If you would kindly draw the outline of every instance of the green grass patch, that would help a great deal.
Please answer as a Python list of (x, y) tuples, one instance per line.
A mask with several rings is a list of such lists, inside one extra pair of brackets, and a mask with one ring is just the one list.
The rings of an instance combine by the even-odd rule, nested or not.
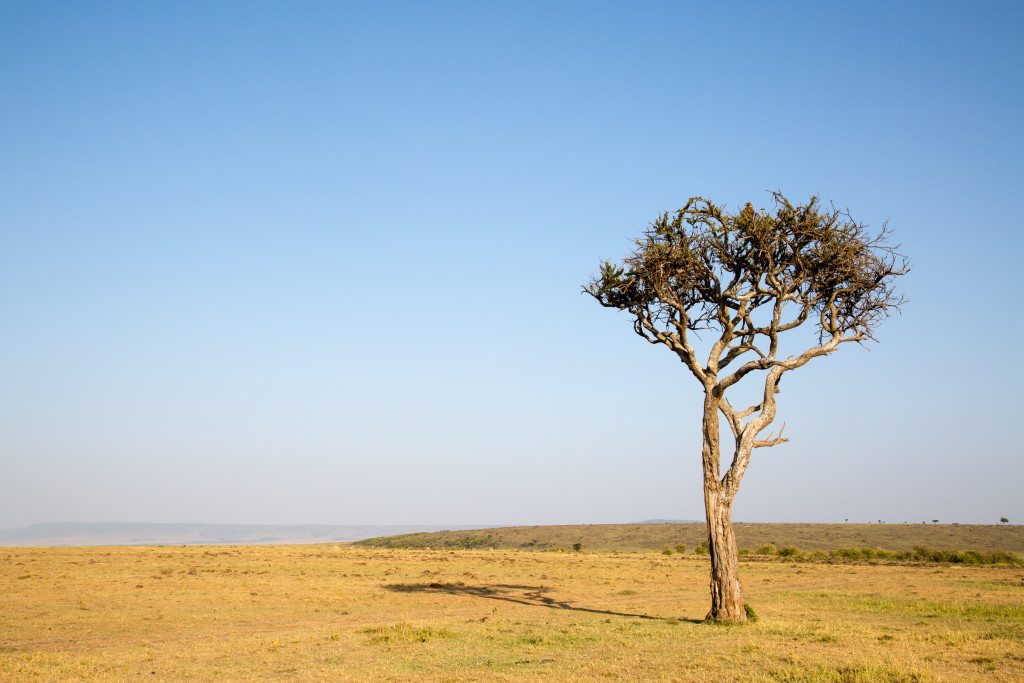
[(824, 606), (842, 611), (867, 612), (905, 616), (948, 619), (953, 618), (999, 622), (1004, 626), (1024, 622), (1024, 604), (992, 604), (973, 602), (940, 602), (931, 600), (873, 596), (834, 591), (793, 593)]
[(802, 667), (792, 666), (772, 669), (766, 673), (772, 680), (788, 683), (918, 683), (932, 679), (923, 673), (901, 671), (884, 667), (868, 666), (830, 666)]
[(403, 642), (418, 642), (423, 643), (435, 640), (443, 640), (455, 638), (459, 635), (447, 629), (428, 626), (416, 627), (406, 623), (393, 624), (395, 625), (370, 627), (361, 631), (370, 637), (370, 641), (380, 643)]

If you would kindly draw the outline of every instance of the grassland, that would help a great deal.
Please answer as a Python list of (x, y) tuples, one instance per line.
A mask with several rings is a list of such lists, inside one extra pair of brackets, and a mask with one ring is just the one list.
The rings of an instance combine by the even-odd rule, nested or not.
[[(861, 547), (882, 548), (895, 551), (908, 551), (918, 546), (942, 549), (1024, 553), (1024, 526), (1012, 525), (853, 524), (773, 524), (737, 523), (736, 528), (738, 546), (752, 550), (768, 544), (780, 547), (795, 547), (805, 551), (829, 551), (841, 548)], [(458, 548), (489, 547), (507, 549), (570, 549), (576, 543), (595, 551), (635, 551), (656, 550), (681, 544), (693, 548), (707, 539), (704, 524), (619, 524), (615, 525), (582, 525), (519, 527), (411, 534), (370, 539), (358, 543), (367, 547), (418, 548)]]
[(384, 549), (337, 545), (297, 546), (0, 549), (0, 679), (155, 679), (512, 680), (595, 679), (797, 681), (1018, 681), (1024, 679), (1024, 568), (1005, 566), (822, 564), (742, 560), (741, 570), (747, 595), (761, 619), (737, 628), (700, 623), (707, 609), (707, 558), (690, 553), (667, 555), (657, 552), (542, 552), (498, 549), (462, 550)]

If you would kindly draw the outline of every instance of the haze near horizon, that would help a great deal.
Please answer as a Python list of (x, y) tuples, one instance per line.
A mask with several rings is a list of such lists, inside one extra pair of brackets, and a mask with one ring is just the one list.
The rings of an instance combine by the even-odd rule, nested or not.
[(239, 524), (531, 524), (704, 518), (700, 476), (700, 389), (673, 355), (636, 339), (625, 316), (603, 310), (579, 291), (601, 258), (620, 259), (648, 221), (699, 193), (731, 206), (770, 206), (771, 189), (798, 200), (816, 193), (876, 229), (888, 221), (914, 266), (901, 285), (911, 303), (865, 348), (846, 348), (787, 377), (778, 408), (792, 442), (755, 455), (736, 504), (737, 521), (995, 522), (1022, 518), (1024, 466), (1014, 426), (1023, 375), (1014, 359), (1023, 316), (1012, 303), (1024, 221), (1009, 205), (1024, 182), (1022, 7), (1016, 3), (786, 4), (776, 6), (651, 3), (638, 8), (609, 3), (484, 5), (475, 3), (66, 5), (9, 2), (0, 6), (0, 83), (6, 98), (0, 129), (0, 371), (0, 529), (46, 522), (193, 522)]

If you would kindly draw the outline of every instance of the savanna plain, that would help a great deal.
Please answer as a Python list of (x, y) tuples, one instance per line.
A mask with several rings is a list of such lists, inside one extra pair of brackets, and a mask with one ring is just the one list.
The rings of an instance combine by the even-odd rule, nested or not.
[[(740, 627), (703, 623), (708, 604), (708, 557), (683, 543), (661, 545), (701, 530), (655, 524), (647, 530), (622, 527), (561, 527), (424, 535), (384, 548), (380, 543), (274, 546), (1, 548), (0, 556), (0, 679), (158, 679), (513, 680), (592, 679), (802, 681), (1018, 681), (1024, 679), (1024, 568), (1020, 564), (1021, 528), (891, 525), (762, 525), (737, 532), (751, 545), (740, 561), (745, 594), (759, 618)], [(872, 553), (783, 552), (776, 536), (821, 540), (824, 533), (858, 534), (869, 543), (884, 533), (894, 548), (911, 546), (923, 534), (976, 542), (1008, 554), (994, 564), (959, 555), (869, 557)]]

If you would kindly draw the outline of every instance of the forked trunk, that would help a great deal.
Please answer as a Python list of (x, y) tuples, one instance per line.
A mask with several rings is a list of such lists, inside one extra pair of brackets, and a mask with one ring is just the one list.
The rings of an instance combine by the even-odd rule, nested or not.
[(708, 535), (708, 543), (711, 565), (711, 608), (706, 618), (713, 621), (737, 623), (746, 621), (747, 617), (738, 572), (738, 554), (731, 516), (731, 501), (727, 500), (717, 486), (712, 489), (706, 484), (705, 495)]
[(738, 575), (738, 556), (731, 516), (733, 497), (720, 479), (720, 451), (718, 405), (719, 396), (708, 390), (705, 400), (703, 422), (703, 477), (709, 553), (711, 562), (711, 578), (710, 585), (712, 604), (706, 619), (721, 622), (745, 622), (747, 617)]

